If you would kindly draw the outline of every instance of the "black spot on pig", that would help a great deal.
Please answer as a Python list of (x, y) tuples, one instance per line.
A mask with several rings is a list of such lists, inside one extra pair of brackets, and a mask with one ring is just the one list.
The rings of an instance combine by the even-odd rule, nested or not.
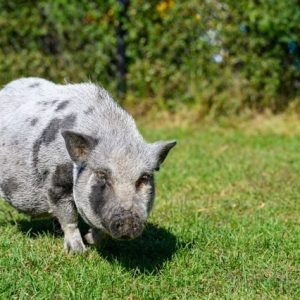
[(59, 100), (53, 100), (49, 103), (52, 105), (55, 105)]
[(61, 122), (61, 120), (56, 118), (52, 119), (54, 120), (51, 120), (47, 127), (44, 130), (41, 136), (37, 141), (40, 145), (43, 143), (47, 145), (48, 145), (53, 141), (54, 141), (57, 134), (58, 133)]
[(57, 107), (55, 111), (57, 112), (58, 111), (65, 109), (68, 105), (70, 101), (66, 100), (66, 101), (61, 102)]
[(31, 118), (30, 124), (31, 126), (35, 126), (38, 121), (38, 119), (36, 118), (32, 119)]
[(29, 84), (29, 88), (34, 88), (40, 86), (40, 83), (34, 83), (30, 85)]
[(87, 107), (89, 108), (83, 112), (87, 115), (88, 115), (92, 114), (95, 109), (93, 106), (89, 106), (91, 107)]
[(51, 187), (48, 192), (50, 199), (55, 203), (64, 198), (68, 195), (72, 194), (73, 186), (73, 167), (72, 163), (68, 163), (70, 164), (66, 164), (58, 165), (55, 170), (55, 171), (52, 176), (51, 183)]
[(113, 196), (113, 192), (112, 190), (109, 186), (105, 186), (99, 182), (91, 187), (91, 191), (89, 196), (89, 200), (91, 204), (91, 206), (93, 210), (96, 214), (101, 214), (102, 209), (106, 202), (110, 201), (110, 198)]
[(53, 105), (54, 105), (60, 100), (54, 100), (50, 101), (39, 101), (36, 103), (45, 107)]
[(67, 116), (65, 116), (67, 117), (63, 119), (62, 122), (61, 128), (64, 129), (71, 129), (75, 124), (75, 123), (77, 116), (75, 114), (71, 114)]
[(76, 119), (76, 115), (74, 114), (70, 114), (63, 119), (53, 118), (47, 126), (43, 131), (41, 135), (34, 143), (32, 151), (33, 158), (32, 159), (32, 164), (35, 175), (36, 173), (38, 183), (44, 182), (43, 181), (43, 177), (41, 173), (40, 173), (38, 169), (39, 155), (40, 149), (43, 144), (47, 146), (56, 139), (61, 128), (62, 129), (70, 129), (74, 126)]
[(76, 118), (77, 117), (73, 114), (69, 115), (64, 119), (60, 119), (56, 118), (52, 119), (46, 128), (45, 128), (40, 139), (42, 144), (43, 143), (46, 145), (48, 145), (56, 139), (58, 133), (61, 128), (68, 129), (70, 129), (74, 125)]
[(69, 192), (72, 192), (73, 184), (73, 165), (72, 163), (68, 163), (66, 164), (58, 165), (56, 168), (52, 178), (52, 184), (55, 186), (62, 186), (66, 188)]
[(36, 103), (43, 106), (47, 106), (48, 104), (48, 102), (44, 101), (39, 101)]
[(5, 179), (0, 185), (1, 189), (3, 192), (5, 197), (6, 197), (8, 201), (12, 196), (18, 189), (19, 185), (14, 177), (10, 177), (12, 178)]
[(41, 173), (41, 181), (44, 182), (47, 178), (49, 174), (49, 170), (43, 170)]

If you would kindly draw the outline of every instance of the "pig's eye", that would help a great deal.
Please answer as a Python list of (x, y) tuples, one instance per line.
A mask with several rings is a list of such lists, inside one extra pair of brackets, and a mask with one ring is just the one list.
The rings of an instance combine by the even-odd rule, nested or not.
[(146, 185), (150, 183), (152, 176), (148, 174), (146, 174), (142, 175), (137, 181), (136, 184), (136, 188), (140, 188), (142, 185)]
[(96, 172), (96, 177), (98, 184), (102, 186), (103, 187), (105, 187), (107, 180), (107, 175), (105, 173), (101, 172)]

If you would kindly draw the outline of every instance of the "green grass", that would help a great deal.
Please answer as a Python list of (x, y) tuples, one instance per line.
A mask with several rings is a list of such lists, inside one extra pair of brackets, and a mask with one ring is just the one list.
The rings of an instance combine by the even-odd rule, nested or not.
[(0, 218), (0, 299), (214, 299), (218, 298), (237, 299), (285, 299), (300, 299), (300, 136), (296, 134), (291, 136), (270, 131), (245, 132), (239, 129), (225, 129), (207, 126), (203, 128), (152, 129), (148, 127), (143, 130), (149, 140), (175, 137), (179, 142), (157, 177), (157, 192), (156, 205), (143, 236), (134, 241), (128, 242), (109, 241), (98, 250), (93, 248), (83, 255), (65, 255), (63, 251), (63, 239), (51, 221), (33, 221), (1, 203)]

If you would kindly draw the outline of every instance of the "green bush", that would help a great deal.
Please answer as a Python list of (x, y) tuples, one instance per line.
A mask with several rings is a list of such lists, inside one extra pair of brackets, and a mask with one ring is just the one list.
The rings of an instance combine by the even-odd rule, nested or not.
[(223, 46), (226, 51), (228, 57), (226, 64), (230, 69), (232, 74), (237, 74), (246, 80), (247, 89), (243, 89), (243, 106), (247, 105), (249, 107), (257, 109), (270, 108), (274, 111), (282, 109), (286, 107), (290, 101), (296, 97), (298, 93), (297, 87), (300, 76), (300, 64), (299, 37), (298, 33), (300, 29), (300, 6), (299, 1), (295, 0), (285, 1), (275, 0), (253, 1), (237, 1), (227, 0), (223, 12), (222, 23), (223, 25), (220, 34), (223, 40)]
[(3, 83), (20, 76), (42, 76), (57, 81), (67, 80), (72, 81), (78, 81), (90, 79), (95, 80), (101, 79), (106, 86), (113, 82), (114, 74), (114, 58), (115, 38), (114, 29), (105, 18), (109, 6), (99, 5), (94, 1), (72, 1), (59, 0), (55, 1), (1, 1), (0, 8), (0, 26), (1, 30), (0, 41), (1, 48), (0, 57), (0, 81)]
[[(127, 31), (127, 98), (137, 102), (155, 103), (174, 110), (180, 104), (195, 103), (204, 114), (237, 114), (247, 109), (262, 110), (269, 108), (274, 111), (282, 110), (298, 96), (300, 68), (299, 43), (298, 33), (300, 29), (300, 5), (297, 0), (283, 1), (276, 0), (254, 1), (242, 1), (156, 0), (150, 1), (131, 0), (128, 11), (128, 18), (124, 20), (124, 27)], [(64, 80), (75, 82), (89, 80), (98, 82), (115, 94), (117, 86), (116, 77), (116, 29), (120, 21), (118, 1), (59, 0), (53, 1), (13, 0), (0, 0), (0, 83), (2, 84), (21, 76), (39, 76), (60, 82)]]

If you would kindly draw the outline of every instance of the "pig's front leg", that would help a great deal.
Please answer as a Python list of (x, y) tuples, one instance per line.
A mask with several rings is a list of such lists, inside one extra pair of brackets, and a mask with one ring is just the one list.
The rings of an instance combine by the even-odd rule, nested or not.
[(67, 253), (80, 253), (85, 252), (86, 248), (83, 242), (80, 232), (78, 228), (78, 216), (76, 208), (73, 201), (73, 197), (70, 195), (63, 197), (57, 197), (56, 188), (50, 189), (48, 194), (53, 215), (57, 218), (61, 226), (64, 233), (64, 248)]
[(108, 235), (102, 231), (98, 229), (92, 228), (90, 228), (88, 232), (84, 237), (84, 238), (88, 244), (98, 246), (100, 246), (106, 239), (107, 241)]

